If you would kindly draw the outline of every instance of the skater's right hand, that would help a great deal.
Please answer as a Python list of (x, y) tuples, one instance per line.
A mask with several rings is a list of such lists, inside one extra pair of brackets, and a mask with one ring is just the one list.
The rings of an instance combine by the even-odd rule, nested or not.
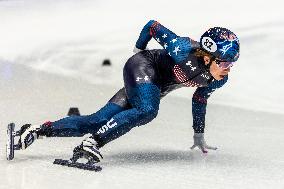
[(141, 51), (143, 50), (139, 49), (135, 46), (133, 50), (133, 51), (135, 54), (140, 52)]
[(190, 148), (193, 149), (196, 147), (198, 147), (203, 153), (207, 153), (208, 152), (207, 149), (213, 150), (217, 150), (217, 147), (213, 147), (206, 144), (206, 142), (204, 138), (204, 133), (195, 133), (193, 137), (194, 141), (194, 145)]

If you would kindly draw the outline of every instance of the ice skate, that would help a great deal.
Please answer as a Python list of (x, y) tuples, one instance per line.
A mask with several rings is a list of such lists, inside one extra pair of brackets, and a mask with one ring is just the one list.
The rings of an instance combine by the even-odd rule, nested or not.
[[(14, 151), (17, 150), (23, 150), (25, 149), (33, 143), (36, 139), (41, 138), (46, 130), (45, 128), (49, 126), (49, 122), (42, 125), (37, 125), (25, 124), (17, 131), (15, 131), (15, 125), (14, 123), (10, 123), (7, 128), (7, 137), (6, 150), (6, 154), (7, 160), (12, 160), (14, 157)], [(15, 137), (19, 137), (18, 143), (15, 144)]]
[(100, 152), (99, 150), (97, 141), (95, 140), (93, 136), (92, 136), (83, 140), (81, 144), (73, 149), (73, 156), (71, 159), (71, 161), (76, 161), (80, 158), (84, 158), (88, 160), (88, 163), (96, 163), (100, 162), (101, 159), (103, 159), (103, 157)]
[[(93, 171), (100, 171), (103, 169), (99, 166), (95, 164), (99, 162), (104, 158), (103, 157), (100, 152), (99, 149), (97, 141), (95, 140), (93, 136), (92, 136), (83, 140), (81, 144), (73, 149), (73, 157), (69, 160), (59, 159), (55, 159), (54, 164), (57, 164), (65, 166), (88, 170)], [(80, 158), (87, 160), (87, 161), (88, 162), (84, 163), (77, 162)]]
[(23, 125), (19, 131), (18, 132), (18, 136), (19, 134), (20, 138), (18, 142), (19, 147), (23, 150), (30, 146), (36, 139), (42, 139), (44, 135), (45, 136), (47, 132), (50, 128), (51, 124), (51, 122), (47, 122), (41, 125), (37, 125), (27, 124)]

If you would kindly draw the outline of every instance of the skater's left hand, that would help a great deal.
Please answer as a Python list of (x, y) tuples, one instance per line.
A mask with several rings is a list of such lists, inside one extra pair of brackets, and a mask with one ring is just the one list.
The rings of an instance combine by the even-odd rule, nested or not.
[[(135, 54), (140, 52), (144, 50), (140, 49), (139, 49), (135, 46), (133, 50), (133, 51)], [(145, 50), (149, 50), (150, 49), (146, 47)]]
[(213, 150), (217, 150), (217, 147), (213, 147), (206, 144), (206, 142), (204, 138), (204, 133), (195, 133), (193, 137), (194, 141), (194, 145), (190, 148), (193, 149), (196, 147), (198, 147), (203, 153), (207, 153), (208, 152), (207, 149)]

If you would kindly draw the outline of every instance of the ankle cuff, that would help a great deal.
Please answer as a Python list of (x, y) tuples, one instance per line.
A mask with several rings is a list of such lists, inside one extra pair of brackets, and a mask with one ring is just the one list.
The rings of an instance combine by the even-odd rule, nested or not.
[(48, 121), (41, 125), (41, 129), (38, 131), (37, 132), (38, 135), (40, 136), (44, 136), (48, 137), (52, 136), (52, 122)]
[(93, 134), (94, 141), (95, 140), (97, 143), (96, 147), (97, 146), (99, 148), (103, 147), (105, 144), (101, 138), (98, 134)]

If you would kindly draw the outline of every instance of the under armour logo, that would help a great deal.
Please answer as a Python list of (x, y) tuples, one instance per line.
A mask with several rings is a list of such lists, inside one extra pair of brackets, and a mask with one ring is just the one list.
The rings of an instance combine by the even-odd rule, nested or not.
[(188, 66), (190, 66), (191, 70), (194, 71), (198, 68), (193, 66), (192, 67), (191, 61), (189, 61), (185, 64)]
[(149, 81), (149, 76), (146, 75), (143, 79), (142, 77), (137, 77), (136, 80), (138, 83), (140, 80)]
[(144, 78), (145, 81), (148, 81), (149, 79), (148, 75), (147, 77), (146, 75)]
[(136, 80), (138, 82), (143, 78), (137, 77)]

